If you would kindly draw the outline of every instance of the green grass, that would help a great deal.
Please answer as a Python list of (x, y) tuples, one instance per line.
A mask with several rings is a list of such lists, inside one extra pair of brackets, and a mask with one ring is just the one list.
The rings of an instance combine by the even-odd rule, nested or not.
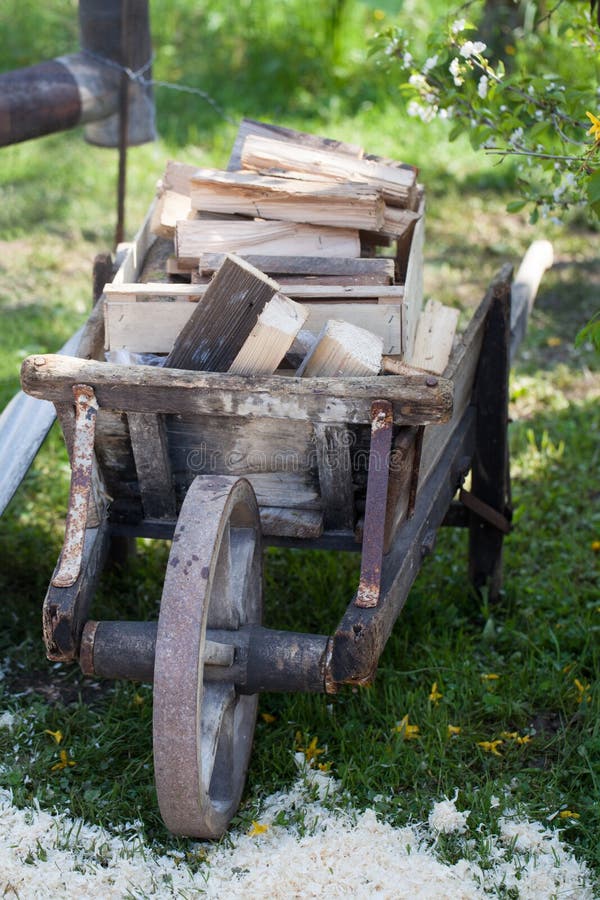
[[(559, 822), (577, 853), (599, 866), (599, 703), (600, 555), (591, 548), (600, 538), (598, 361), (589, 348), (574, 350), (575, 333), (594, 311), (600, 279), (595, 234), (579, 223), (530, 227), (524, 218), (503, 212), (510, 195), (511, 171), (473, 153), (464, 142), (447, 145), (443, 125), (427, 126), (404, 117), (366, 53), (365, 38), (374, 28), (373, 6), (355, 1), (336, 30), (300, 3), (198, 4), (153, 2), (157, 77), (196, 85), (212, 94), (231, 119), (252, 115), (362, 143), (370, 150), (419, 163), (428, 193), (426, 292), (467, 312), (479, 301), (491, 276), (505, 260), (517, 263), (532, 238), (548, 235), (554, 242), (558, 266), (545, 277), (525, 344), (513, 371), (511, 393), (515, 529), (506, 541), (504, 596), (495, 607), (471, 593), (466, 576), (466, 536), (455, 529), (440, 532), (434, 556), (427, 560), (384, 652), (374, 687), (331, 696), (262, 695), (259, 709), (276, 717), (269, 724), (260, 717), (239, 823), (249, 822), (261, 797), (293, 781), (295, 744), (317, 738), (326, 762), (357, 805), (373, 805), (396, 823), (423, 817), (431, 802), (460, 788), (459, 805), (493, 826), (501, 808), (518, 805), (542, 822), (567, 807), (581, 816)], [(44, 659), (39, 624), (41, 601), (60, 547), (68, 490), (68, 466), (59, 433), (55, 428), (0, 523), (4, 625), (0, 634), (1, 704), (17, 714), (13, 732), (0, 728), (0, 786), (12, 787), (16, 802), (68, 809), (92, 822), (117, 825), (139, 817), (149, 838), (168, 849), (186, 845), (166, 835), (156, 807), (152, 773), (150, 688), (123, 683), (97, 687), (72, 668), (51, 665)], [(18, 366), (26, 354), (58, 348), (87, 314), (93, 255), (112, 246), (116, 153), (87, 146), (77, 131), (1, 150), (0, 191), (0, 401), (6, 402), (18, 386)], [(357, 556), (270, 550), (266, 559), (266, 625), (330, 634), (356, 587)], [(130, 234), (141, 220), (168, 156), (223, 166), (236, 129), (204, 102), (160, 89), (157, 93), (160, 142), (131, 150), (127, 214)], [(0, 12), (7, 68), (76, 49), (72, 3), (9, 3)], [(138, 619), (157, 615), (167, 550), (165, 543), (141, 541), (129, 571), (106, 573), (96, 602), (99, 615)], [(408, 742), (394, 729), (406, 713), (421, 732)], [(76, 765), (53, 770), (64, 747)], [(502, 739), (498, 757), (477, 744)], [(437, 706), (428, 699), (434, 681), (442, 695)], [(60, 747), (47, 731), (64, 734)], [(499, 808), (489, 809), (493, 794), (501, 799)], [(520, 743), (502, 732), (531, 738)], [(449, 739), (449, 723), (462, 731)]]

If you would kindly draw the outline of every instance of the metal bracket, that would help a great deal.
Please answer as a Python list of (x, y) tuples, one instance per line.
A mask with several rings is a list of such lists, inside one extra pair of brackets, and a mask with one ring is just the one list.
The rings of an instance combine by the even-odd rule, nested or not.
[(52, 585), (56, 587), (70, 587), (77, 581), (81, 568), (91, 486), (96, 418), (98, 409), (98, 404), (92, 387), (81, 384), (73, 385), (75, 405), (75, 422), (71, 463), (71, 483), (63, 547), (57, 572), (52, 580)]
[(379, 600), (384, 540), (390, 457), (393, 427), (393, 415), (392, 404), (385, 400), (375, 400), (371, 406), (371, 437), (363, 534), (360, 582), (354, 603), (359, 608), (371, 608), (377, 606)]

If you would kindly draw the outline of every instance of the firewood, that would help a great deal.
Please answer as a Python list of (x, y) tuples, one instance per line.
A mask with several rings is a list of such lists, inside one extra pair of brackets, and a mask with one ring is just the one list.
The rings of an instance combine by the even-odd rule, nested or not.
[(336, 182), (306, 181), (257, 175), (251, 172), (225, 172), (215, 169), (200, 169), (191, 178), (191, 202), (194, 209), (216, 212), (235, 213), (267, 219), (274, 219), (326, 226), (378, 230), (382, 228), (384, 216), (384, 203), (379, 191), (367, 184), (356, 182)]
[(305, 377), (370, 376), (378, 374), (380, 370), (383, 345), (382, 339), (364, 329), (339, 320), (328, 320), (319, 335), (315, 344), (302, 363), (296, 374)]
[(253, 267), (230, 254), (209, 284), (202, 301), (194, 305), (193, 313), (177, 338), (174, 345), (165, 362), (165, 367), (211, 371), (227, 371), (234, 361), (257, 322), (260, 313), (278, 291), (278, 284)]
[(296, 144), (288, 143), (250, 135), (245, 139), (242, 151), (242, 167), (266, 174), (285, 175), (289, 177), (302, 173), (338, 181), (357, 181), (372, 185), (381, 191), (385, 200), (395, 205), (413, 208), (416, 192), (416, 171), (411, 167), (395, 167), (371, 160), (357, 159), (342, 153), (325, 153)]
[(166, 190), (158, 197), (150, 223), (150, 230), (156, 235), (167, 238), (174, 238), (176, 223), (181, 220), (185, 220), (192, 217), (193, 213), (189, 196), (170, 190)]
[[(355, 284), (391, 284), (394, 277), (394, 261), (389, 258), (352, 258), (285, 256), (275, 256), (240, 254), (241, 257), (265, 273), (274, 277), (278, 280), (278, 276), (299, 276), (308, 276), (321, 278), (326, 277), (353, 277)], [(212, 274), (222, 263), (225, 254), (213, 253), (205, 253), (200, 257), (199, 270), (204, 274)]]
[(278, 292), (265, 306), (259, 316), (256, 324), (228, 369), (230, 373), (241, 375), (265, 375), (274, 373), (288, 351), (308, 316), (308, 309)]
[(420, 368), (436, 374), (442, 374), (448, 362), (452, 348), (453, 341), (459, 315), (458, 309), (442, 305), (437, 301), (431, 299), (426, 304), (420, 316), (417, 326), (414, 348), (411, 356), (408, 361), (411, 366)]
[(190, 180), (192, 176), (197, 170), (198, 167), (190, 164), (169, 160), (166, 165), (165, 172), (159, 184), (159, 195), (165, 191), (172, 191), (189, 197), (190, 191)]
[(307, 256), (326, 256), (349, 257), (360, 255), (360, 243), (357, 230), (342, 228), (329, 228), (278, 221), (231, 221), (214, 222), (202, 220), (190, 220), (176, 223), (176, 251), (178, 259), (192, 262), (197, 265), (202, 254), (208, 252), (241, 252), (288, 256), (294, 253)]
[(228, 165), (228, 171), (235, 171), (242, 168), (241, 159), (241, 150), (246, 137), (250, 135), (258, 135), (276, 140), (297, 143), (325, 152), (333, 151), (347, 154), (359, 158), (363, 156), (363, 151), (362, 147), (333, 139), (299, 131), (281, 126), (250, 119), (245, 117), (240, 124)]

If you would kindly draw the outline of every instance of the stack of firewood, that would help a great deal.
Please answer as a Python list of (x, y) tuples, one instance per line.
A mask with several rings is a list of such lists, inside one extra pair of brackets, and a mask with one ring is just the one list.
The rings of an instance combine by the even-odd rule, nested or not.
[(245, 374), (295, 374), (299, 376), (367, 376), (400, 370), (406, 363), (436, 372), (444, 368), (456, 325), (457, 312), (430, 301), (422, 312), (422, 254), (424, 198), (415, 167), (363, 153), (362, 148), (244, 119), (239, 131), (227, 170), (208, 169), (171, 161), (167, 165), (150, 218), (150, 230), (156, 237), (140, 282), (107, 285), (104, 292), (107, 348), (166, 355), (164, 366)]

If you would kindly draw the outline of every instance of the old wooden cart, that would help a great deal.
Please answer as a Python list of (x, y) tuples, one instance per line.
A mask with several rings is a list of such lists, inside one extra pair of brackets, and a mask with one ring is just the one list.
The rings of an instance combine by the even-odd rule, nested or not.
[[(380, 656), (424, 558), (433, 549), (437, 530), (443, 523), (470, 528), (469, 572), (474, 585), (499, 590), (503, 536), (510, 528), (507, 434), (508, 377), (511, 353), (521, 337), (541, 273), (549, 263), (548, 244), (533, 250), (511, 290), (511, 267), (502, 269), (456, 344), (443, 378), (419, 372), (370, 378), (316, 379), (236, 376), (104, 363), (101, 309), (90, 316), (77, 357), (33, 356), (23, 362), (22, 381), (25, 392), (54, 402), (71, 456), (72, 478), (65, 542), (43, 605), (43, 628), (50, 659), (79, 661), (84, 673), (153, 681), (155, 774), (160, 808), (166, 825), (174, 832), (208, 838), (222, 834), (238, 806), (245, 779), (260, 690), (334, 692), (342, 685), (365, 685), (373, 679)], [(261, 625), (262, 542), (293, 546), (362, 550), (360, 581), (343, 617), (331, 635), (279, 632)], [(158, 622), (90, 620), (88, 610), (114, 535), (172, 538)], [(120, 276), (131, 282), (145, 248), (136, 243)], [(470, 491), (461, 488), (470, 471)]]

